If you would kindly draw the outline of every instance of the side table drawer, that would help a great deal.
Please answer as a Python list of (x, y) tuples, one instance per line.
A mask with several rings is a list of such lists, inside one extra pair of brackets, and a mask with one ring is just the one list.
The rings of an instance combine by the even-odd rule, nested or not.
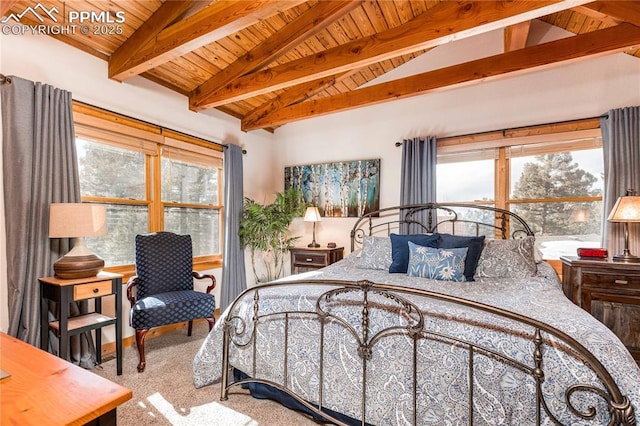
[(592, 287), (612, 287), (622, 289), (636, 289), (640, 290), (640, 275), (627, 274), (604, 273), (601, 271), (597, 273), (594, 272), (584, 271), (582, 275), (582, 285)]
[(293, 254), (294, 259), (293, 262), (296, 266), (297, 265), (327, 266), (326, 255), (322, 253), (303, 252)]
[(73, 287), (74, 293), (74, 301), (77, 301), (85, 299), (108, 295), (112, 293), (112, 280), (106, 280), (92, 283), (77, 285)]

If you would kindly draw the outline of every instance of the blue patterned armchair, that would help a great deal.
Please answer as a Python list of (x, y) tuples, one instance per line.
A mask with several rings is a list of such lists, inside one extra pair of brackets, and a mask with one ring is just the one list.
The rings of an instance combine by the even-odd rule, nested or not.
[[(144, 346), (144, 340), (149, 329), (158, 326), (188, 321), (188, 336), (192, 335), (192, 323), (194, 319), (205, 318), (209, 323), (209, 331), (215, 324), (215, 298), (210, 292), (215, 288), (216, 282), (214, 275), (203, 275), (192, 270), (192, 243), (190, 235), (180, 235), (168, 232), (160, 232), (146, 235), (135, 235), (136, 276), (131, 277), (127, 284), (127, 297), (131, 304), (130, 325), (135, 329), (137, 346), (139, 354), (138, 372), (143, 372), (146, 365)], [(211, 279), (211, 284), (207, 288), (206, 293), (195, 291), (193, 279)]]

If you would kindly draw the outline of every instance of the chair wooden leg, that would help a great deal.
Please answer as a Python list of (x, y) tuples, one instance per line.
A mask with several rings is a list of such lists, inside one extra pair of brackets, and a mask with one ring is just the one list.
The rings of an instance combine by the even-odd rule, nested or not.
[(146, 366), (144, 343), (145, 337), (149, 329), (142, 329), (140, 330), (136, 330), (136, 342), (138, 350), (139, 356), (139, 363), (137, 367), (138, 373), (142, 373)]
[(188, 321), (188, 336), (191, 336), (192, 334), (192, 329), (193, 321)]
[(209, 331), (211, 331), (215, 324), (215, 317), (211, 316), (213, 317), (207, 317), (206, 320), (208, 321), (209, 325)]

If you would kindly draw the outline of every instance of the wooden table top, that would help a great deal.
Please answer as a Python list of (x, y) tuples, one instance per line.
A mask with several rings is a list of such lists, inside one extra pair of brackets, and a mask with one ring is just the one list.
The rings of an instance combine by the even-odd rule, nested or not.
[(71, 363), (3, 333), (0, 333), (0, 369), (11, 376), (0, 380), (0, 424), (4, 426), (15, 425), (43, 425), (47, 424), (66, 425), (82, 425), (112, 410), (121, 404), (132, 398), (132, 391)]

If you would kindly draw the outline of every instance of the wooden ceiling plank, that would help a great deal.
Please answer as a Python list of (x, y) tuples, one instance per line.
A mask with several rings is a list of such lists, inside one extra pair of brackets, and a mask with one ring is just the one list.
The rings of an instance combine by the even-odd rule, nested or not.
[(581, 14), (605, 24), (608, 26), (618, 25), (621, 21), (597, 11), (589, 7), (585, 6), (574, 7), (573, 10), (578, 13)]
[[(498, 3), (494, 2), (443, 2), (404, 25), (373, 36), (354, 41), (331, 49), (323, 53), (245, 75), (213, 93), (205, 99), (199, 99), (198, 107), (203, 108), (225, 104), (330, 75), (420, 50), (518, 23), (574, 6), (576, 2), (548, 1)], [(589, 0), (577, 0), (584, 3)]]
[(150, 42), (162, 31), (193, 4), (193, 0), (178, 0), (176, 1), (168, 1), (162, 4), (151, 17), (140, 26), (110, 57), (108, 67), (109, 78), (119, 81), (123, 81), (127, 78), (137, 75), (123, 66), (135, 56), (137, 52)]
[(2, 2), (0, 2), (0, 16), (5, 17), (8, 13), (19, 0), (2, 0)]
[(380, 33), (389, 29), (385, 19), (377, 1), (367, 1), (363, 3), (363, 9), (366, 15), (375, 29), (375, 33)]
[(303, 2), (302, 0), (277, 0), (231, 1), (223, 0), (212, 4), (193, 15), (170, 26), (161, 31), (155, 38), (136, 53), (135, 57), (127, 61), (123, 66), (126, 70), (129, 77), (151, 69), (205, 45), (222, 39), (280, 11), (297, 5)]
[(359, 28), (363, 36), (368, 36), (372, 35), (376, 33), (376, 31), (370, 20), (368, 16), (365, 12), (363, 6), (354, 10), (350, 15), (354, 21), (356, 26)]
[(212, 93), (242, 75), (259, 69), (267, 65), (286, 52), (321, 30), (327, 23), (331, 22), (348, 13), (360, 5), (360, 1), (329, 1), (327, 2), (320, 2), (305, 12), (298, 18), (248, 52), (233, 63), (196, 88), (190, 97), (190, 108), (197, 110), (201, 99), (205, 99)]
[(603, 0), (586, 4), (585, 7), (622, 21), (631, 23), (637, 26), (640, 26), (640, 1), (634, 0), (617, 1), (611, 0), (601, 1)]
[(526, 47), (526, 44), (530, 29), (531, 21), (525, 21), (520, 23), (506, 27), (505, 26), (504, 33), (504, 51), (507, 52), (519, 49)]
[(243, 126), (244, 130), (250, 130), (281, 125), (290, 122), (307, 118), (419, 95), (447, 87), (459, 86), (481, 80), (486, 81), (508, 74), (512, 75), (534, 69), (540, 69), (562, 63), (619, 52), (640, 43), (640, 27), (624, 23), (617, 26), (593, 32), (566, 38), (513, 51), (404, 78), (364, 88), (327, 98), (300, 103), (277, 110), (257, 120), (250, 126)]

